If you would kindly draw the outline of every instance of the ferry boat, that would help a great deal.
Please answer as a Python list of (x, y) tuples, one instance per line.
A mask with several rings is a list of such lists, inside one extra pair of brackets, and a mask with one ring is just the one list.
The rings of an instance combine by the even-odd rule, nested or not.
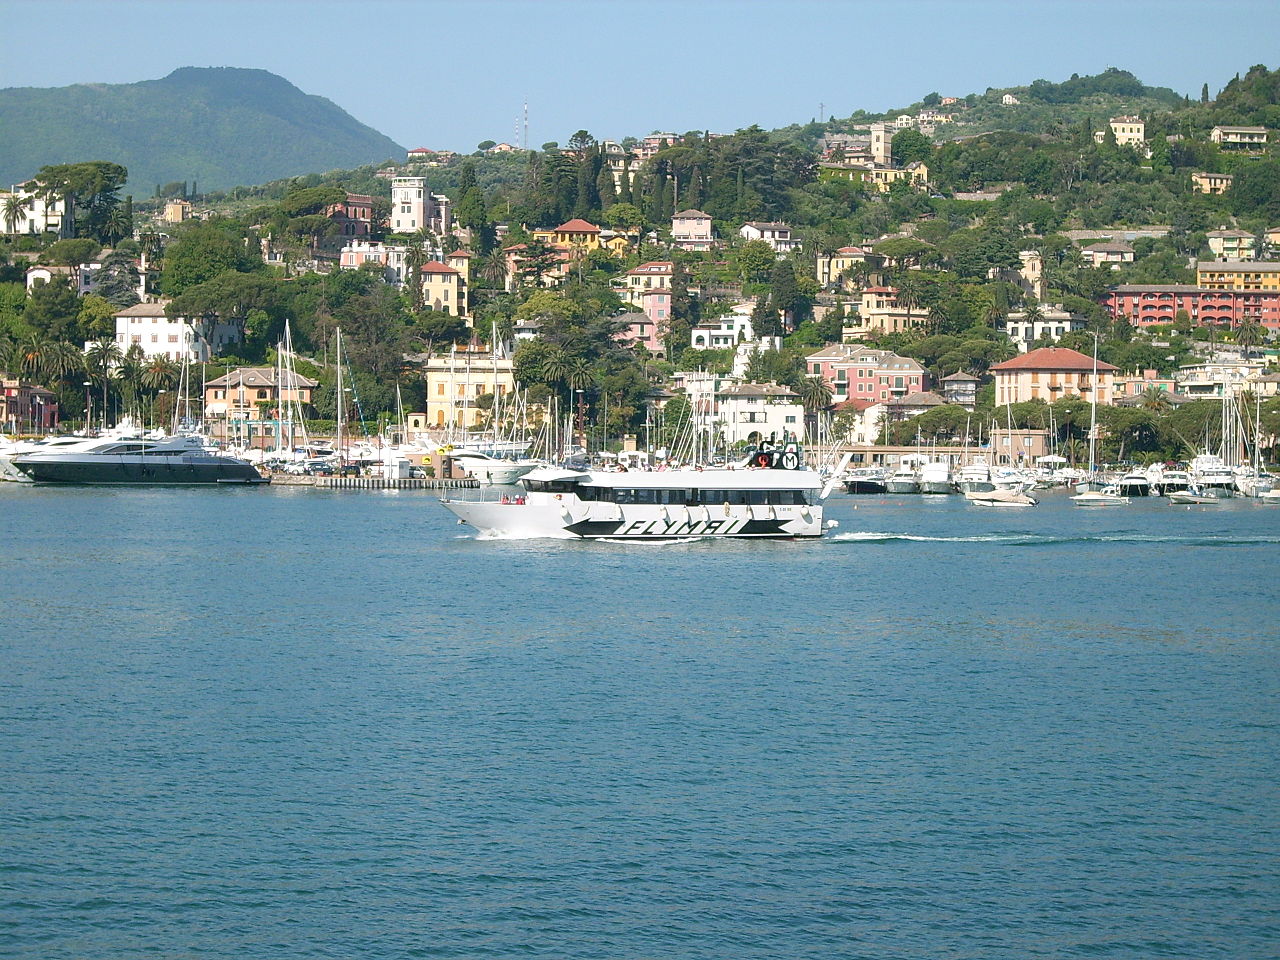
[(604, 471), (546, 467), (531, 471), (518, 481), (527, 493), (495, 500), (442, 496), (441, 504), (483, 535), (506, 538), (669, 540), (685, 538), (817, 538), (836, 523), (823, 520), (822, 502), (836, 481), (825, 484), (817, 472), (802, 468), (797, 448), (756, 452), (738, 468)]
[(13, 457), (14, 466), (36, 482), (92, 484), (255, 484), (268, 483), (248, 461), (205, 449), (205, 439), (192, 435), (178, 435), (157, 440), (140, 438), (99, 438), (27, 452)]

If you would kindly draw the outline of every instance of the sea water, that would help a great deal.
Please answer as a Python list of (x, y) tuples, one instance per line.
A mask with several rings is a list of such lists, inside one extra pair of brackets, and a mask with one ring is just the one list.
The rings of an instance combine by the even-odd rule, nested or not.
[(1280, 955), (1279, 507), (1241, 501), (1186, 510), (1157, 499), (1090, 511), (1052, 493), (1036, 509), (985, 509), (954, 498), (835, 497), (827, 505), (840, 529), (822, 542), (693, 542), (670, 545), (478, 540), (423, 491), (56, 489), (0, 484), (0, 956), (19, 958), (545, 957), (550, 958), (1259, 958)]

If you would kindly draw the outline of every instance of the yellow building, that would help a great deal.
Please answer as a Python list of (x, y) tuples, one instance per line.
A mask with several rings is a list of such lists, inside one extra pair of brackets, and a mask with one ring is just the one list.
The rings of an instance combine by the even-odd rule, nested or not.
[(536, 239), (542, 239), (553, 245), (570, 249), (577, 248), (588, 253), (601, 247), (601, 229), (582, 219), (573, 219), (551, 230), (542, 229), (533, 231), (532, 236)]
[(1233, 181), (1233, 175), (1207, 172), (1197, 172), (1192, 174), (1191, 179), (1193, 189), (1203, 194), (1214, 195), (1222, 195), (1230, 188)]
[[(1109, 125), (1117, 145), (1124, 146), (1141, 146), (1145, 140), (1145, 123), (1138, 116), (1119, 116), (1110, 119)], [(1106, 134), (1102, 131), (1096, 131), (1094, 137), (1096, 142), (1102, 143)]]
[(191, 203), (183, 198), (167, 201), (164, 207), (163, 221), (170, 223), (180, 223), (193, 218), (193, 208)]
[[(995, 379), (997, 406), (1039, 399), (1051, 403), (1066, 396), (1077, 396), (1088, 399), (1095, 393), (1094, 359), (1070, 348), (1046, 347), (1033, 350), (989, 368)], [(1115, 396), (1114, 378), (1119, 368), (1098, 360), (1096, 364), (1096, 403), (1111, 404)]]
[(1280, 290), (1280, 262), (1242, 261), (1202, 261), (1196, 263), (1197, 275), (1197, 284), (1200, 288), (1219, 290)]
[[(467, 285), (464, 272), (450, 265), (431, 260), (421, 266), (421, 286), (423, 306), (427, 308), (468, 319)], [(465, 270), (469, 270), (468, 261), (464, 259), (459, 262)], [(455, 255), (450, 262), (458, 262)]]
[(509, 395), (514, 389), (513, 363), (510, 358), (496, 357), (487, 350), (459, 350), (446, 354), (430, 356), (425, 365), (426, 395), (426, 428), (433, 430), (465, 430), (480, 426), (489, 417), (489, 411), (476, 404), (478, 399), (487, 395), (497, 398)]
[(890, 166), (876, 163), (862, 164), (836, 164), (828, 163), (820, 165), (819, 179), (845, 179), (856, 182), (861, 182), (878, 192), (888, 192), (892, 184), (898, 181), (905, 181), (918, 188), (927, 187), (929, 170), (923, 162), (915, 161), (903, 167)]

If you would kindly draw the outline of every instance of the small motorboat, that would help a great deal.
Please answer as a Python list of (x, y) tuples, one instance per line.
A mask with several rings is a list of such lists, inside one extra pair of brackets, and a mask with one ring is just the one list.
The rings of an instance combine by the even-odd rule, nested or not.
[(984, 506), (1013, 507), (1036, 506), (1040, 501), (1021, 491), (996, 488), (988, 491), (968, 491), (964, 495), (969, 502)]
[(1202, 504), (1207, 505), (1220, 503), (1223, 498), (1207, 494), (1193, 487), (1182, 490), (1172, 490), (1165, 494), (1170, 504), (1181, 505), (1189, 505)]
[(1070, 499), (1079, 506), (1100, 506), (1123, 505), (1131, 503), (1129, 497), (1121, 495), (1118, 489), (1114, 486), (1109, 486), (1101, 490), (1091, 490), (1075, 494)]

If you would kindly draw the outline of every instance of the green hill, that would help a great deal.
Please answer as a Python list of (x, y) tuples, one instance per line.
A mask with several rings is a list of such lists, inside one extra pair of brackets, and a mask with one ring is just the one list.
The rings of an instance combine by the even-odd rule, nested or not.
[(44, 165), (94, 159), (121, 163), (129, 169), (132, 190), (148, 195), (155, 184), (179, 180), (196, 180), (201, 189), (217, 189), (340, 167), (353, 167), (402, 155), (405, 148), (355, 119), (326, 98), (306, 94), (281, 77), (260, 69), (185, 67), (162, 79), (120, 85), (82, 84), (59, 88), (12, 88), (0, 90), (0, 187), (26, 179)]

